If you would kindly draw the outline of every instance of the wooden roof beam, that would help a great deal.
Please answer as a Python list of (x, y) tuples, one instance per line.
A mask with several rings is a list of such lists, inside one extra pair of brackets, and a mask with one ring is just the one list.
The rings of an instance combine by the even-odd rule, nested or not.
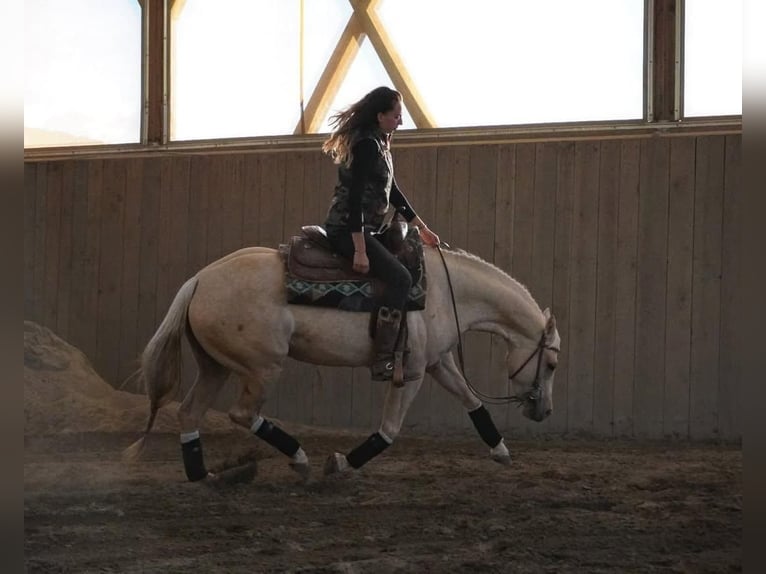
[[(312, 94), (294, 131), (296, 135), (307, 133), (317, 133), (351, 65), (359, 50), (361, 44), (366, 36), (356, 16), (352, 14)], [(362, 0), (366, 4), (370, 0)]]
[(408, 110), (417, 128), (435, 128), (435, 123), (414, 83), (381, 22), (375, 13), (375, 8), (380, 0), (349, 0), (355, 15), (369, 38), (383, 65), (393, 82), (395, 87), (402, 95)]

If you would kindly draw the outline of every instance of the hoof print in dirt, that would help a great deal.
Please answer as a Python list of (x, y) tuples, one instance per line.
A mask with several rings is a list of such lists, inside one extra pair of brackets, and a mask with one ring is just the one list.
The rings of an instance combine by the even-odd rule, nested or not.
[(243, 465), (223, 470), (214, 474), (209, 475), (205, 482), (209, 485), (215, 487), (223, 487), (238, 484), (251, 483), (257, 474), (257, 467), (255, 462), (251, 462)]
[(494, 456), (493, 455), (492, 460), (504, 466), (511, 466), (512, 464), (512, 460), (510, 456)]

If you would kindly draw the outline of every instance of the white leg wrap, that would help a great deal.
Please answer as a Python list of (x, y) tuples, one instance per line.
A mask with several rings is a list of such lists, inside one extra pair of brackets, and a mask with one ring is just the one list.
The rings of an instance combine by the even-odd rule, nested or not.
[(201, 437), (198, 429), (194, 431), (180, 434), (180, 440), (181, 444), (185, 444)]
[(509, 451), (504, 442), (504, 439), (501, 439), (500, 443), (490, 450), (490, 454), (492, 458), (501, 457), (505, 457), (510, 456)]
[(378, 429), (378, 433), (390, 446), (393, 442), (393, 438), (392, 440), (382, 429)]
[(254, 419), (250, 429), (253, 433), (256, 433), (260, 428), (264, 422), (264, 418), (258, 415)]
[(296, 464), (308, 464), (308, 458), (305, 452), (302, 448), (299, 448), (297, 452), (292, 456), (292, 462)]

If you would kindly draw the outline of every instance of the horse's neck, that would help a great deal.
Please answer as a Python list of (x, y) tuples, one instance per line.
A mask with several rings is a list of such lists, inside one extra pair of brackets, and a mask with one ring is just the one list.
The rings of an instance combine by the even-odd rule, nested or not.
[(517, 334), (533, 340), (540, 336), (545, 324), (542, 312), (527, 289), (500, 269), (474, 256), (455, 253), (450, 258), (449, 264), (457, 269), (454, 281), (461, 323), (463, 329), (493, 332), (507, 339), (513, 339)]

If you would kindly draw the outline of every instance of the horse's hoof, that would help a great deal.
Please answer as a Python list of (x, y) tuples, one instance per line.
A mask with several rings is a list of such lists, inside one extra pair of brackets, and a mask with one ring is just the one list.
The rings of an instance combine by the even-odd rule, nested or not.
[(493, 461), (494, 461), (504, 466), (511, 466), (512, 461), (510, 455), (492, 455), (491, 457)]
[(324, 469), (324, 474), (327, 475), (338, 473), (348, 469), (349, 467), (345, 456), (344, 456), (339, 453), (334, 453), (329, 455), (325, 462)]
[(299, 475), (304, 482), (308, 480), (310, 476), (310, 465), (307, 463), (302, 463), (290, 462), (289, 465), (291, 469)]

